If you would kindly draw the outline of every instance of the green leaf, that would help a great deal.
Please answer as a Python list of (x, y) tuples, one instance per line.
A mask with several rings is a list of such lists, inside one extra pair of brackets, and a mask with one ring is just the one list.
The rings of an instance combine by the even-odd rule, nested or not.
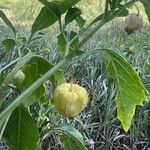
[(115, 72), (114, 67), (111, 61), (109, 61), (106, 67), (106, 69), (108, 77), (114, 80), (115, 78)]
[[(60, 70), (54, 74), (55, 81), (54, 79), (55, 83), (56, 81), (61, 84), (62, 83), (66, 82), (63, 72)], [(50, 80), (53, 84), (52, 79), (53, 75)]]
[(145, 11), (148, 17), (150, 23), (150, 1), (148, 0), (141, 0), (140, 2), (144, 5)]
[(83, 28), (84, 24), (85, 26), (86, 20), (84, 19), (80, 16), (75, 19), (77, 23), (80, 28)]
[[(73, 31), (72, 31), (69, 33), (65, 32), (65, 35), (61, 33), (61, 34), (57, 36), (58, 42), (58, 47), (60, 51), (62, 56), (64, 57), (66, 52), (67, 41), (68, 42), (70, 42), (76, 35), (77, 37), (77, 33)], [(71, 43), (70, 48), (71, 50), (76, 47), (79, 43), (79, 38), (77, 38)]]
[(118, 15), (114, 17), (124, 17), (128, 15), (129, 13), (130, 12), (126, 9), (121, 7), (123, 6), (122, 5), (118, 8), (122, 9), (122, 12)]
[[(39, 56), (33, 56), (28, 63), (25, 64), (22, 68), (23, 73), (25, 74), (25, 78), (23, 87), (21, 91), (22, 92), (24, 91), (37, 80), (44, 74), (54, 66), (51, 64), (43, 58)], [(28, 106), (34, 102), (36, 101), (40, 101), (41, 103), (45, 102), (45, 89), (43, 85), (42, 85), (38, 87), (36, 91), (32, 93), (25, 98), (26, 100), (24, 104), (27, 106)], [(62, 72), (60, 70), (50, 78), (50, 81), (54, 84), (56, 82), (63, 82), (64, 80)]]
[(0, 76), (0, 85), (1, 87), (3, 83), (6, 77), (7, 76), (3, 73), (1, 73)]
[[(22, 67), (22, 70), (25, 75), (25, 78), (23, 87), (21, 91), (22, 93), (25, 90), (39, 78), (53, 66), (43, 58), (38, 56), (33, 56), (31, 60)], [(45, 93), (45, 90), (43, 85), (42, 85), (38, 87), (36, 91), (32, 93), (25, 98), (26, 100), (24, 104), (27, 106), (28, 106), (33, 103), (33, 102), (38, 101), (44, 102), (45, 101), (44, 97)]]
[(82, 150), (86, 150), (86, 148), (84, 144), (83, 137), (79, 131), (69, 125), (59, 125), (57, 129), (61, 130), (61, 140), (63, 144), (64, 148), (64, 150), (75, 150), (77, 149)]
[(37, 150), (38, 148), (39, 137), (39, 133), (37, 128), (35, 124), (29, 114), (25, 107), (24, 107), (21, 105), (15, 109), (11, 115), (6, 126), (3, 136), (4, 139), (11, 150)]
[(54, 12), (46, 7), (43, 7), (40, 12), (32, 26), (32, 30), (31, 31), (33, 35), (34, 33), (46, 28), (50, 26), (57, 21), (57, 16), (53, 13)]
[(124, 4), (130, 1), (128, 0), (119, 0), (115, 1), (117, 0), (113, 0), (111, 1), (110, 2), (110, 6), (111, 10), (115, 10), (115, 9), (120, 7), (120, 5), (121, 7), (123, 3)]
[(15, 45), (16, 47), (16, 42), (12, 39), (5, 39), (7, 40), (3, 40), (2, 43), (5, 48), (6, 52), (8, 53), (14, 50)]
[(148, 93), (148, 92), (143, 85), (139, 77), (130, 64), (123, 58), (116, 53), (111, 50), (105, 49), (105, 51), (109, 56), (111, 62), (113, 66), (115, 74), (115, 79), (117, 90), (116, 102), (117, 106), (117, 116), (121, 123), (125, 131), (128, 131), (131, 125), (132, 119), (134, 115), (135, 111), (137, 105), (143, 105), (143, 102), (148, 101), (146, 95), (144, 94)]
[(61, 17), (61, 12), (59, 8), (59, 3), (56, 2), (58, 1), (54, 1), (50, 2), (46, 0), (39, 0), (44, 6), (45, 4), (45, 8), (46, 7), (54, 13), (57, 17), (59, 20)]
[(14, 34), (15, 36), (16, 34), (16, 30), (13, 26), (12, 24), (3, 12), (3, 11), (0, 10), (0, 17), (10, 29), (11, 29)]
[(58, 43), (57, 44), (61, 54), (63, 57), (65, 55), (65, 51), (67, 44), (67, 42), (63, 34), (62, 33), (58, 35), (57, 38), (58, 42), (57, 40)]
[(65, 0), (53, 1), (49, 2), (46, 0), (38, 0), (47, 7), (49, 7), (49, 4), (47, 3), (54, 3), (58, 5), (59, 9), (62, 13), (64, 13), (70, 8), (79, 2), (81, 0)]
[[(112, 15), (112, 12), (111, 11), (108, 11), (107, 15), (108, 15), (108, 19), (111, 16), (111, 19), (115, 18), (115, 17), (124, 17), (124, 16), (127, 16), (129, 12), (128, 12), (128, 10), (124, 8), (120, 8), (120, 9), (118, 9), (117, 11), (114, 12), (114, 14)], [(99, 15), (98, 17), (95, 18), (94, 20), (91, 22), (89, 26), (91, 26), (92, 24), (95, 24), (97, 22), (101, 21), (103, 18), (105, 14), (104, 13)], [(121, 13), (117, 14), (118, 11), (121, 9), (122, 10)], [(116, 15), (117, 14), (117, 15)], [(112, 15), (112, 16), (111, 15)]]
[[(69, 0), (59, 1), (55, 1), (49, 2), (45, 0), (39, 0), (41, 3), (45, 5), (46, 6), (42, 8), (35, 21), (32, 26), (32, 34), (34, 34), (36, 32), (51, 26), (53, 24), (61, 18), (57, 17), (60, 16), (60, 11), (62, 15), (64, 13), (67, 11), (67, 10), (81, 0)], [(55, 3), (55, 7), (49, 7), (51, 6), (49, 5), (54, 6)], [(58, 7), (57, 8), (57, 9), (54, 8)]]
[(67, 12), (66, 16), (65, 17), (65, 23), (66, 25), (73, 21), (74, 20), (81, 15), (81, 10), (78, 8), (70, 8)]

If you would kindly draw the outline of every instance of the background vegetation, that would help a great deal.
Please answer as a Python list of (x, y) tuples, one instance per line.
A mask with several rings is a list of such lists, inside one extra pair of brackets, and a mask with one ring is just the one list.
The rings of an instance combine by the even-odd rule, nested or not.
[[(109, 80), (105, 72), (104, 61), (99, 54), (95, 54), (83, 58), (73, 65), (73, 72), (71, 65), (70, 68), (66, 68), (66, 73), (65, 75), (68, 81), (73, 74), (75, 82), (79, 83), (83, 86), (87, 87), (91, 94), (90, 103), (84, 112), (74, 120), (67, 120), (71, 124), (79, 129), (84, 136), (87, 146), (90, 149), (102, 150), (113, 149), (128, 149), (142, 150), (150, 148), (150, 103), (145, 104), (144, 107), (138, 107), (133, 124), (129, 132), (125, 133), (122, 129), (116, 117), (116, 109), (114, 101), (115, 89), (113, 82)], [(140, 13), (144, 19), (144, 27), (134, 34), (128, 35), (125, 33), (123, 28), (124, 22), (124, 18), (118, 18), (107, 24), (94, 36), (91, 39), (83, 48), (83, 50), (88, 51), (97, 48), (111, 48), (127, 59), (134, 67), (142, 79), (145, 86), (150, 90), (150, 26), (146, 16), (141, 10)], [(20, 35), (29, 34), (30, 28), (42, 5), (36, 0), (1, 0), (0, 5), (10, 19), (20, 31)], [(58, 27), (55, 23), (52, 28), (43, 31), (44, 33), (48, 33), (42, 40), (33, 42), (30, 46), (33, 51), (34, 52), (43, 56), (50, 62), (57, 62), (58, 58), (58, 49), (56, 46), (57, 40), (56, 35)], [(102, 0), (88, 0), (85, 2), (81, 2), (77, 5), (83, 9), (83, 17), (87, 19), (87, 23), (91, 21), (103, 8)], [(8, 28), (0, 20), (0, 39), (1, 41), (7, 37), (11, 37), (11, 35)], [(7, 62), (5, 59), (1, 62), (0, 67), (4, 66)], [(137, 12), (136, 8), (132, 7), (130, 11), (133, 12)], [(10, 58), (8, 59), (14, 59), (15, 54), (14, 52)], [(76, 25), (69, 27), (76, 29)], [(139, 5), (139, 9), (143, 10), (142, 6)], [(1, 49), (0, 54), (3, 48), (0, 44)]]

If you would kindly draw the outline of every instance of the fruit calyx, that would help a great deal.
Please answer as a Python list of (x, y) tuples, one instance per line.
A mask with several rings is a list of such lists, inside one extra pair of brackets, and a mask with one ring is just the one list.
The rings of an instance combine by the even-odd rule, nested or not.
[(87, 106), (88, 100), (88, 94), (86, 90), (82, 87), (77, 84), (69, 83), (63, 83), (56, 88), (54, 92), (53, 99), (56, 106), (56, 108), (61, 115), (68, 118), (72, 118), (76, 116)]

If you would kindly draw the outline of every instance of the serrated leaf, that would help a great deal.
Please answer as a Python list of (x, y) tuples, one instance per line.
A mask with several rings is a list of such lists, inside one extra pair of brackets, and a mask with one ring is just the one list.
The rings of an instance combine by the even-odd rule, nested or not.
[(78, 8), (70, 8), (67, 12), (66, 16), (65, 17), (65, 23), (66, 25), (73, 21), (74, 20), (81, 15), (81, 10)]
[(6, 52), (8, 53), (14, 50), (15, 45), (16, 47), (16, 42), (12, 39), (5, 39), (7, 40), (3, 40), (2, 43), (5, 48)]
[(62, 131), (61, 134), (61, 140), (63, 144), (64, 148), (64, 150), (73, 150), (77, 149), (82, 150), (86, 150), (86, 148), (84, 144), (83, 137), (79, 131), (69, 125), (59, 125), (57, 129), (61, 130)]
[(3, 136), (4, 139), (11, 150), (37, 150), (38, 148), (39, 137), (39, 133), (37, 128), (35, 124), (30, 116), (30, 115), (24, 106), (21, 105), (15, 109), (11, 115), (6, 126)]
[(145, 11), (149, 20), (150, 23), (150, 0), (141, 0), (140, 2), (142, 3), (145, 9)]
[(12, 24), (7, 17), (3, 12), (3, 11), (0, 10), (0, 17), (5, 23), (12, 31), (14, 34), (15, 36), (16, 34), (16, 30), (13, 26)]
[(128, 131), (131, 125), (132, 119), (134, 115), (135, 111), (137, 105), (143, 105), (143, 102), (147, 101), (146, 93), (148, 93), (148, 92), (143, 85), (138, 75), (130, 64), (123, 58), (113, 51), (111, 50), (105, 49), (105, 52), (109, 55), (110, 61), (111, 61), (114, 68), (115, 75), (115, 79), (117, 90), (116, 102), (117, 106), (117, 116), (121, 123), (125, 131)]

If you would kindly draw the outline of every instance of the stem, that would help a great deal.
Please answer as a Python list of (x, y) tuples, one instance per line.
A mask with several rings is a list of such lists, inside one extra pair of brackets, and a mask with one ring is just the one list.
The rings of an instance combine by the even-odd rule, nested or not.
[(2, 72), (8, 68), (16, 63), (21, 59), (19, 58), (18, 58), (14, 60), (10, 63), (4, 67), (0, 70), (0, 76)]
[(0, 132), (0, 140), (1, 140), (6, 126), (10, 117), (10, 115), (9, 115), (4, 122), (4, 125), (3, 123), (2, 128)]
[(79, 50), (92, 36), (104, 25), (107, 21), (102, 20), (89, 34), (83, 39), (75, 49), (75, 50), (72, 51)]
[(65, 56), (64, 54), (65, 58), (69, 53), (70, 46), (70, 42), (67, 42), (67, 44), (65, 50)]
[(131, 6), (136, 2), (141, 1), (139, 0), (133, 0), (127, 3), (121, 7), (120, 8), (120, 9), (113, 13), (111, 17), (114, 18), (116, 17), (124, 11), (122, 8), (126, 8)]
[(3, 98), (5, 97), (5, 92), (3, 92), (8, 90), (6, 89), (10, 88), (8, 86), (11, 81), (18, 70), (26, 63), (32, 58), (30, 57), (32, 57), (34, 56), (30, 54), (32, 53), (30, 53), (28, 54), (21, 59), (20, 60), (17, 64), (9, 74), (5, 80), (0, 88), (0, 94), (1, 92), (0, 97), (0, 101), (4, 99)]
[(74, 66), (72, 64), (72, 71), (71, 80), (70, 91), (72, 91), (72, 87), (74, 82), (74, 78), (75, 70)]
[(7, 83), (8, 81), (9, 83), (12, 78), (20, 68), (30, 60), (33, 56), (31, 53), (29, 53), (23, 57), (17, 64), (10, 73), (6, 79), (5, 83), (6, 82)]
[(18, 54), (20, 58), (22, 57), (21, 50), (22, 49), (18, 48)]
[(46, 73), (35, 82), (27, 89), (17, 98), (16, 99), (13, 103), (8, 106), (5, 110), (0, 113), (0, 122), (4, 119), (2, 118), (7, 116), (5, 115), (7, 115), (11, 112), (18, 106), (26, 100), (25, 97), (29, 95), (33, 92), (42, 84), (47, 80), (48, 80), (50, 76), (52, 76), (55, 72), (59, 71), (57, 70), (59, 69), (65, 65), (70, 61), (66, 59), (64, 59)]
[(139, 12), (140, 12), (138, 7), (135, 3), (134, 6), (136, 7), (137, 11), (137, 15), (139, 16)]
[(105, 6), (105, 10), (104, 13), (105, 11), (103, 18), (103, 20), (107, 20), (107, 16), (109, 7), (109, 0), (106, 0)]
[(27, 45), (29, 45), (31, 41), (34, 34), (32, 32), (26, 44)]

